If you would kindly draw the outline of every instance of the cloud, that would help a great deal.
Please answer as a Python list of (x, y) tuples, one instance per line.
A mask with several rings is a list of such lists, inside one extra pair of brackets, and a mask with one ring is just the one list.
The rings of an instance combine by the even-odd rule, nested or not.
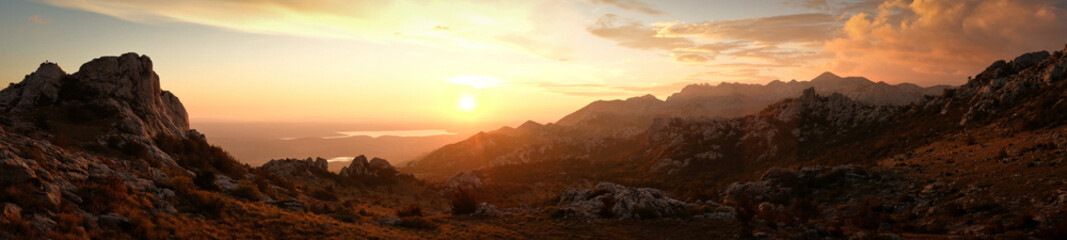
[(623, 9), (632, 11), (639, 12), (651, 15), (659, 15), (663, 13), (663, 12), (652, 7), (646, 3), (636, 0), (587, 0), (588, 3), (594, 4), (611, 5)]
[(613, 40), (620, 46), (638, 49), (651, 50), (673, 50), (677, 48), (687, 48), (696, 46), (694, 42), (685, 38), (665, 37), (659, 37), (657, 29), (643, 25), (635, 20), (623, 18), (613, 14), (605, 14), (597, 20), (595, 24), (587, 28), (589, 32), (596, 36)]
[(34, 23), (39, 24), (46, 24), (50, 23), (54, 21), (54, 19), (48, 18), (43, 17), (39, 15), (35, 15), (28, 17), (28, 20)]
[(642, 95), (647, 94), (669, 94), (678, 91), (687, 85), (698, 83), (693, 81), (679, 81), (660, 84), (642, 85), (627, 85), (617, 86), (600, 83), (555, 83), (547, 82), (529, 83), (528, 85), (543, 91), (566, 95), (594, 97), (625, 97)]
[[(550, 1), (502, 1), (486, 2), (474, 0), (441, 1), (425, 0), (399, 0), (395, 1), (347, 0), (247, 0), (237, 1), (191, 0), (176, 1), (164, 0), (142, 0), (138, 1), (108, 0), (85, 1), (77, 0), (41, 0), (52, 5), (98, 13), (129, 21), (141, 23), (182, 22), (260, 34), (288, 35), (305, 37), (351, 39), (383, 43), (390, 42), (411, 42), (444, 48), (459, 48), (511, 51), (542, 56), (552, 59), (572, 58), (567, 42), (555, 40), (569, 38), (569, 32), (582, 31), (582, 26), (574, 26), (576, 19), (574, 4), (562, 4)], [(513, 36), (534, 36), (539, 39), (524, 39)]]
[(825, 66), (835, 72), (852, 75), (863, 75), (872, 79), (899, 82), (938, 83), (961, 83), (966, 76), (976, 74), (997, 59), (1009, 59), (1028, 51), (1060, 49), (1067, 38), (1067, 12), (1055, 1), (962, 0), (958, 1), (885, 1), (878, 8), (877, 14), (860, 13), (850, 17), (842, 29), (842, 35), (826, 42), (824, 49), (835, 57)]
[(694, 24), (687, 24), (680, 22), (660, 22), (646, 25), (634, 20), (624, 18), (607, 13), (587, 29), (594, 35), (614, 41), (620, 46), (636, 49), (665, 51), (669, 52), (674, 61), (697, 65), (718, 62), (721, 56), (726, 60), (734, 63), (761, 64), (768, 68), (781, 67), (795, 67), (834, 55), (820, 51), (821, 43), (832, 38), (835, 33), (839, 32), (843, 22), (841, 18), (826, 14), (805, 14), (723, 21), (712, 21)]
[(828, 70), (843, 74), (863, 76), (881, 81), (927, 84), (958, 84), (996, 60), (1013, 58), (1023, 52), (1061, 49), (1067, 36), (1067, 1), (1037, 0), (1027, 1), (993, 0), (923, 1), (899, 0), (797, 0), (784, 3), (822, 11), (814, 13), (686, 24), (680, 21), (646, 24), (612, 15), (606, 15), (587, 29), (594, 35), (614, 41), (620, 46), (636, 49), (669, 52), (671, 60), (692, 65), (713, 67), (730, 65), (739, 66), (741, 70), (711, 72), (718, 77), (767, 79), (768, 69), (782, 69), (796, 73)]
[(723, 21), (711, 21), (702, 23), (690, 24), (675, 23), (659, 29), (658, 36), (663, 37), (695, 37), (711, 41), (734, 40), (767, 44), (777, 44), (789, 42), (816, 42), (830, 39), (833, 33), (840, 29), (841, 23), (837, 16), (819, 13), (802, 14)]

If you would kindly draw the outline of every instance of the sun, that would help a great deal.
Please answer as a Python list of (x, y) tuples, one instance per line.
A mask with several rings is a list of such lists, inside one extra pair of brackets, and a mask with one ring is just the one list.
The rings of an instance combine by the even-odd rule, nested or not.
[(476, 102), (474, 97), (468, 96), (464, 96), (459, 99), (458, 106), (459, 110), (466, 112), (470, 112), (473, 111), (476, 106)]

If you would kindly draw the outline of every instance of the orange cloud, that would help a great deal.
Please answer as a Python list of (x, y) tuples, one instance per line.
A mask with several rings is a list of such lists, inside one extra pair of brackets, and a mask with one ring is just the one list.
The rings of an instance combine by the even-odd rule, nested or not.
[(689, 39), (672, 37), (657, 37), (658, 29), (646, 26), (634, 20), (623, 18), (613, 14), (606, 14), (599, 18), (594, 25), (587, 28), (590, 33), (600, 37), (615, 40), (619, 46), (649, 50), (656, 49), (669, 51), (678, 48), (687, 48), (694, 47), (695, 43)]
[[(604, 16), (588, 30), (595, 35), (616, 41), (618, 45), (638, 49), (668, 51), (674, 61), (707, 66), (726, 64), (758, 66), (762, 69), (781, 68), (794, 72), (830, 70), (842, 74), (863, 76), (881, 81), (918, 83), (927, 85), (963, 83), (968, 75), (975, 75), (994, 60), (1011, 58), (1023, 52), (1058, 49), (1067, 41), (1067, 4), (1063, 1), (962, 0), (954, 1), (924, 0), (862, 0), (858, 1), (796, 0), (787, 3), (828, 12), (688, 24), (677, 22), (645, 24), (611, 15)], [(756, 69), (742, 70), (748, 72), (715, 72), (714, 76), (762, 79), (769, 77), (752, 73)]]
[(833, 33), (839, 29), (840, 24), (837, 16), (826, 14), (815, 13), (811, 14), (801, 14), (770, 17), (745, 19), (726, 21), (712, 21), (694, 24), (671, 24), (659, 31), (659, 37), (696, 37), (706, 40), (716, 41), (727, 40), (739, 40), (756, 43), (775, 44), (790, 42), (811, 42), (827, 40), (831, 38)]
[(28, 20), (37, 24), (46, 24), (50, 23), (54, 21), (54, 19), (48, 18), (43, 17), (38, 15), (34, 15), (29, 17), (28, 16)]
[(826, 66), (839, 74), (854, 75), (863, 75), (869, 78), (893, 82), (942, 83), (962, 83), (967, 75), (975, 75), (989, 64), (998, 59), (1011, 58), (1023, 52), (1061, 48), (1067, 39), (1067, 12), (1053, 1), (968, 0), (964, 1), (898, 1), (884, 1), (875, 13), (870, 14), (862, 13), (851, 16), (842, 29), (843, 35), (826, 42), (824, 50), (835, 57)]
[(651, 15), (658, 15), (663, 13), (663, 12), (652, 7), (646, 3), (636, 0), (587, 0), (587, 2), (594, 4), (598, 4), (611, 5), (622, 9), (639, 12)]

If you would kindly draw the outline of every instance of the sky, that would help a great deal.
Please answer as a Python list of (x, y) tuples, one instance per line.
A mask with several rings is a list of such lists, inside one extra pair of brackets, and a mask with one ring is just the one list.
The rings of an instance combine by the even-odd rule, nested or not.
[(939, 1), (907, 0), (804, 0), (758, 1), (684, 0), (664, 1), (620, 0), (525, 0), (521, 1), (449, 0), (350, 1), (346, 0), (153, 0), (133, 1), (111, 0), (14, 0), (0, 3), (0, 85), (20, 81), (43, 61), (56, 62), (70, 74), (92, 58), (135, 52), (151, 57), (164, 89), (175, 93), (186, 107), (193, 122), (341, 122), (396, 123), (411, 129), (424, 129), (443, 124), (476, 126), (493, 130), (500, 123), (516, 125), (524, 121), (553, 122), (592, 101), (652, 94), (663, 99), (688, 84), (732, 82), (764, 84), (773, 80), (808, 80), (825, 71), (892, 83), (910, 82), (925, 86), (941, 84), (959, 85), (997, 59), (1009, 59), (1028, 51), (1063, 49), (1067, 40), (1067, 5), (1066, 1), (952, 0)]

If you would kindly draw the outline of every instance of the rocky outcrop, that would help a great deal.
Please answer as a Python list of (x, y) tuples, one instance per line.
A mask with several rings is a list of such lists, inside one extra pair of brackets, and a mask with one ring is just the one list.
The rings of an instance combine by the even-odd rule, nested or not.
[(453, 176), (446, 181), (445, 186), (450, 189), (474, 189), (484, 187), (484, 184), (478, 176), (474, 172), (468, 171), (464, 171)]
[[(117, 57), (100, 57), (82, 65), (77, 73), (68, 75), (54, 63), (43, 63), (35, 72), (28, 75), (22, 82), (12, 85), (0, 92), (0, 112), (11, 114), (33, 115), (31, 113), (57, 109), (70, 118), (81, 120), (108, 119), (112, 129), (118, 132), (150, 137), (160, 134), (181, 137), (185, 137), (189, 130), (188, 116), (183, 106), (176, 96), (160, 88), (159, 78), (153, 70), (152, 61), (146, 56), (142, 56), (135, 53), (127, 53)], [(39, 119), (13, 119), (29, 125)]]
[(786, 204), (798, 197), (802, 197), (817, 191), (827, 191), (831, 189), (847, 189), (858, 192), (860, 188), (879, 188), (877, 186), (896, 185), (894, 175), (883, 169), (858, 167), (850, 165), (840, 165), (831, 167), (821, 166), (805, 167), (800, 169), (772, 168), (768, 170), (756, 181), (730, 184), (724, 191), (724, 199), (728, 201), (737, 202), (745, 200), (752, 201), (757, 204), (765, 202), (781, 205)]
[[(1067, 56), (1063, 56), (1067, 49), (1052, 54), (1046, 51), (1033, 52), (1021, 55), (1009, 62), (1002, 60), (995, 62), (974, 78), (955, 92), (957, 99), (963, 99), (967, 101), (967, 107), (966, 112), (959, 122), (959, 126), (965, 126), (970, 122), (988, 117), (997, 115), (1007, 107), (1015, 106), (1018, 102), (1036, 98), (1032, 93), (1053, 87), (1057, 83), (1067, 78)], [(1063, 108), (1067, 103), (1062, 101), (1050, 102), (1048, 106), (1042, 106), (1046, 109)], [(1048, 111), (1048, 113), (1055, 113), (1058, 111)]]
[(631, 218), (638, 219), (653, 216), (674, 216), (687, 206), (687, 203), (670, 198), (658, 189), (646, 188), (632, 188), (612, 183), (605, 182), (597, 185), (594, 189), (588, 190), (569, 189), (563, 192), (559, 198), (558, 206), (562, 209), (572, 210), (582, 216), (593, 218), (599, 217), (612, 218)]
[(271, 160), (258, 168), (272, 173), (278, 176), (286, 178), (310, 178), (322, 175), (328, 173), (327, 160), (323, 158), (308, 158), (303, 160), (297, 159), (283, 159)]
[(373, 177), (396, 176), (398, 172), (386, 159), (374, 158), (368, 161), (365, 155), (359, 155), (353, 159), (349, 166), (342, 168), (339, 174), (342, 176), (351, 177)]

